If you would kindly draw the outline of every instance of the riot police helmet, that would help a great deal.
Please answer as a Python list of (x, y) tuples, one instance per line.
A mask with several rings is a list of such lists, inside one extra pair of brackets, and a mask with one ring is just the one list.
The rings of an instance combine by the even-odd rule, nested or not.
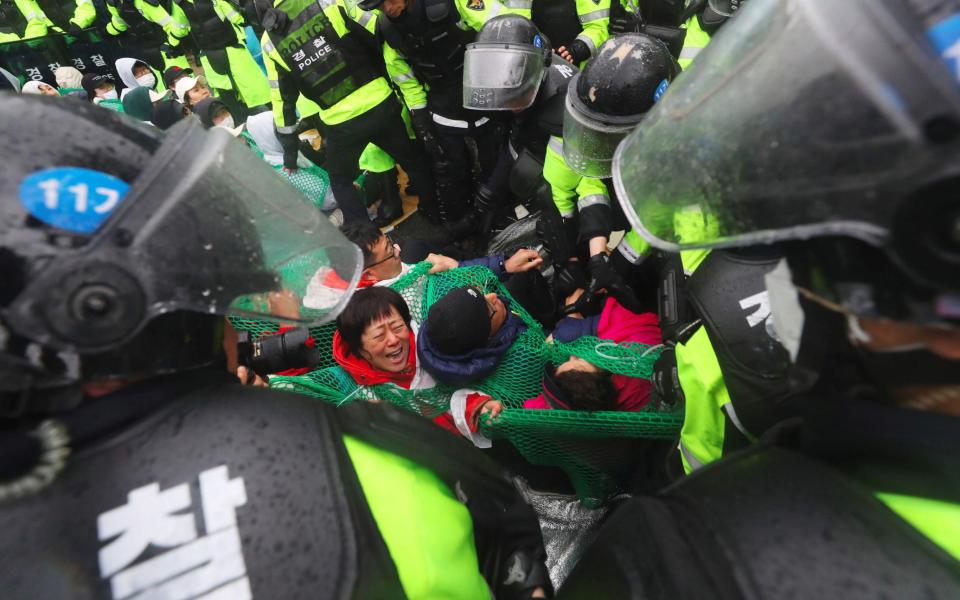
[(607, 40), (601, 47), (596, 58), (589, 62), (581, 72), (575, 75), (567, 89), (563, 133), (563, 156), (570, 168), (586, 177), (607, 178), (611, 176), (611, 163), (616, 146), (637, 124), (666, 91), (669, 84), (678, 73), (679, 68), (666, 46), (655, 38), (642, 34), (626, 34)]
[(474, 42), (466, 46), (463, 77), (463, 107), (478, 110), (524, 110), (533, 104), (545, 72), (551, 61), (552, 49), (549, 41), (531, 20), (518, 15), (501, 15), (487, 21), (477, 35)]
[[(733, 247), (834, 235), (853, 238), (882, 249), (908, 278), (938, 289), (960, 289), (960, 149), (960, 96), (952, 67), (938, 57), (952, 42), (919, 19), (906, 2), (779, 0), (752, 0), (727, 26), (730, 32), (716, 38), (617, 149), (613, 166), (614, 184), (626, 214), (636, 230), (658, 248), (675, 251), (696, 247)], [(676, 226), (677, 216), (693, 207), (717, 223), (709, 235), (684, 240)]]
[[(360, 253), (317, 210), (226, 131), (206, 131), (196, 118), (179, 121), (167, 134), (91, 105), (76, 105), (39, 98), (1, 96), (0, 101), (1, 139), (19, 150), (0, 162), (0, 269), (5, 277), (0, 298), (0, 396), (5, 414), (50, 411), (79, 399), (83, 383), (106, 380), (135, 380), (213, 363), (219, 356), (218, 332), (226, 315), (244, 315), (311, 325), (334, 318), (346, 301), (363, 265)], [(303, 297), (312, 278), (330, 276), (331, 270), (346, 283), (321, 304), (276, 312), (269, 295), (278, 291)]]

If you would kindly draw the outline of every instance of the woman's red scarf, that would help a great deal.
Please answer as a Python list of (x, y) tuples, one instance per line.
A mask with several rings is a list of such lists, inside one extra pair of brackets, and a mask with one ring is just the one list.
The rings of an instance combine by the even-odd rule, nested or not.
[(334, 334), (333, 343), (333, 358), (342, 368), (348, 372), (359, 385), (371, 386), (386, 383), (392, 383), (405, 389), (409, 389), (416, 372), (416, 354), (415, 337), (412, 329), (409, 333), (410, 348), (407, 366), (401, 373), (393, 373), (376, 369), (366, 360), (351, 353), (346, 346), (338, 329)]

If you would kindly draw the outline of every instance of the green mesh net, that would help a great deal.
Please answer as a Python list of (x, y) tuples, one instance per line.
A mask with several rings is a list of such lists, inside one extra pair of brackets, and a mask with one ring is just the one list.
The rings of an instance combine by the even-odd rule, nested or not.
[[(523, 409), (524, 401), (540, 394), (543, 370), (547, 363), (559, 364), (574, 355), (611, 372), (634, 377), (649, 378), (661, 348), (635, 343), (619, 344), (593, 337), (582, 337), (569, 343), (548, 342), (543, 328), (515, 301), (510, 308), (526, 325), (492, 374), (471, 386), (501, 401), (505, 408), (496, 419), (482, 422), (480, 431), (492, 439), (510, 440), (531, 464), (555, 466), (565, 470), (584, 505), (597, 506), (619, 491), (634, 465), (643, 444), (653, 440), (668, 440), (677, 437), (683, 420), (682, 408), (651, 401), (642, 412), (593, 412)], [(360, 386), (334, 362), (330, 351), (323, 352), (317, 369), (303, 376), (271, 378), (271, 387), (314, 397), (339, 405), (356, 401), (387, 401), (430, 419), (448, 411), (454, 387), (441, 385), (428, 389), (406, 390), (393, 385)], [(405, 298), (414, 321), (423, 322), (431, 305), (452, 289), (469, 284), (509, 298), (509, 294), (492, 271), (484, 267), (468, 267), (428, 276), (429, 263), (420, 263), (390, 286)], [(253, 337), (275, 333), (280, 325), (259, 319), (231, 317), (232, 326), (249, 332)], [(330, 349), (336, 324), (330, 323), (310, 330), (319, 348)]]

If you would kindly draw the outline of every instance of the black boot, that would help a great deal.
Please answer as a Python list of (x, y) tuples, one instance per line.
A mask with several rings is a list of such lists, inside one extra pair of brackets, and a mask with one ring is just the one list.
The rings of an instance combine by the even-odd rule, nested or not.
[(381, 193), (378, 214), (373, 223), (378, 227), (385, 227), (391, 224), (395, 220), (403, 215), (403, 208), (399, 190), (396, 166), (390, 170), (377, 174), (380, 184), (379, 188)]
[(473, 234), (489, 235), (497, 210), (498, 202), (494, 192), (481, 183), (474, 192), (473, 204), (467, 214), (448, 226), (451, 233), (455, 238), (460, 239)]

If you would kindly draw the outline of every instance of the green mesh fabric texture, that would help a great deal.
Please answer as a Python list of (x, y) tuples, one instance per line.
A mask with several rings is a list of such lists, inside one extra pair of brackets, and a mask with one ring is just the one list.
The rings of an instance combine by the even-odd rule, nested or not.
[[(676, 439), (683, 421), (682, 407), (664, 406), (653, 400), (643, 412), (593, 412), (523, 409), (524, 401), (540, 394), (543, 370), (548, 361), (556, 365), (575, 355), (611, 372), (636, 377), (649, 378), (661, 349), (635, 343), (619, 344), (593, 337), (583, 337), (568, 343), (548, 343), (542, 327), (516, 302), (511, 302), (511, 310), (527, 325), (491, 375), (471, 386), (501, 401), (505, 408), (497, 418), (481, 423), (481, 432), (493, 439), (510, 440), (531, 464), (560, 467), (568, 474), (583, 504), (595, 508), (619, 491), (643, 445), (652, 440)], [(405, 390), (394, 385), (360, 386), (332, 360), (332, 352), (323, 352), (317, 369), (304, 376), (271, 378), (271, 387), (314, 397), (339, 405), (355, 401), (387, 401), (430, 419), (448, 411), (453, 388), (442, 384), (427, 390)], [(423, 322), (431, 305), (456, 286), (473, 285), (509, 298), (509, 294), (489, 268), (469, 267), (428, 276), (429, 263), (418, 264), (392, 285), (407, 301), (414, 322)], [(231, 317), (231, 324), (255, 337), (276, 332), (279, 324), (256, 319)], [(310, 330), (319, 348), (331, 349), (335, 325), (331, 323)]]
[(330, 187), (328, 174), (324, 169), (314, 166), (298, 169), (292, 173), (285, 172), (281, 166), (275, 168), (278, 174), (289, 181), (292, 185), (309, 199), (319, 209), (326, 210), (330, 203), (327, 198)]

